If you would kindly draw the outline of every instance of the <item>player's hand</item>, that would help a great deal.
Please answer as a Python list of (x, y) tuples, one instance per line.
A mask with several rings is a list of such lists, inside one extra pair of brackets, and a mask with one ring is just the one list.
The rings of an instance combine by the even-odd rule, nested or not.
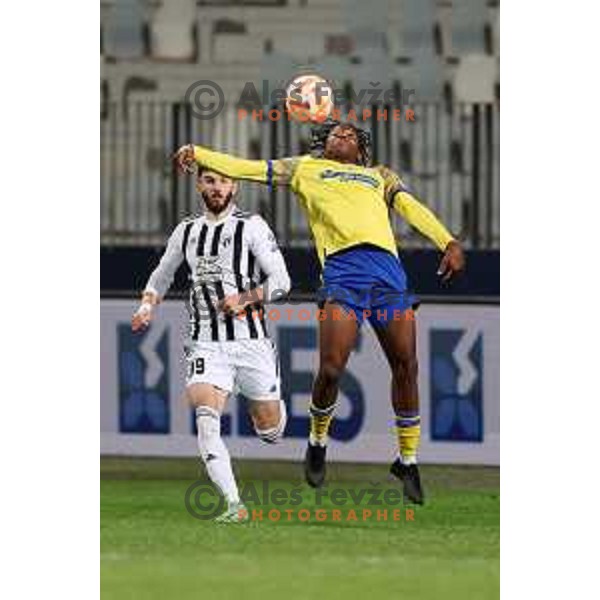
[(131, 322), (132, 331), (135, 332), (145, 329), (150, 323), (153, 317), (153, 305), (148, 302), (143, 302), (133, 316)]
[(188, 144), (179, 148), (173, 157), (177, 169), (180, 173), (187, 174), (194, 173), (196, 168), (196, 163), (195, 158), (194, 147), (192, 144)]
[(465, 265), (465, 259), (463, 250), (459, 242), (453, 240), (447, 244), (445, 252), (438, 269), (437, 274), (441, 276), (443, 281), (447, 281), (455, 274), (463, 270)]
[(219, 303), (219, 309), (226, 314), (231, 315), (235, 315), (240, 313), (244, 311), (247, 304), (248, 304), (248, 300), (243, 298), (241, 294), (233, 294), (222, 299)]

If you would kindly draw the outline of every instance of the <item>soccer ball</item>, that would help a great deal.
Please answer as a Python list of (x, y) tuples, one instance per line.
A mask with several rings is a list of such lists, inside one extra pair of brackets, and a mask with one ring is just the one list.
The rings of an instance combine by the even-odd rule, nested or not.
[(286, 109), (290, 119), (299, 122), (321, 123), (326, 120), (333, 110), (333, 93), (330, 84), (323, 78), (318, 75), (301, 75), (294, 78), (287, 87)]

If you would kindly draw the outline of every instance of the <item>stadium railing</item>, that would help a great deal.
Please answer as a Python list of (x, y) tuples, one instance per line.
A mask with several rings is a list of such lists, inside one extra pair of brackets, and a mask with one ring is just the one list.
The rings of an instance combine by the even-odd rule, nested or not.
[[(105, 102), (101, 114), (101, 242), (104, 247), (125, 245), (162, 246), (171, 230), (182, 217), (199, 211), (193, 178), (174, 175), (169, 157), (181, 145), (190, 141), (249, 158), (279, 158), (308, 152), (309, 127), (289, 122), (284, 115), (279, 121), (268, 120), (266, 107), (263, 121), (240, 117), (236, 108), (226, 108), (213, 120), (200, 120), (194, 117), (193, 106), (182, 102)], [(464, 242), (468, 249), (497, 249), (499, 245), (499, 108), (497, 104), (414, 103), (415, 122), (391, 118), (393, 106), (370, 106), (373, 117), (360, 124), (372, 132), (374, 160), (392, 167)], [(265, 186), (243, 183), (240, 202), (245, 209), (263, 214), (273, 226), (282, 246), (307, 248), (311, 243), (306, 221), (299, 205), (287, 189), (270, 192)], [(405, 247), (423, 248), (429, 244), (394, 216), (394, 226)], [(389, 112), (387, 120), (374, 118), (384, 108)]]

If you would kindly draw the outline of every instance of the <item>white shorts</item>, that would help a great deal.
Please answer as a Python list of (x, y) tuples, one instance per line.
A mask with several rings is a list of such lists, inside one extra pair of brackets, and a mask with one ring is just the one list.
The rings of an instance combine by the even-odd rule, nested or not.
[(222, 389), (228, 393), (239, 392), (249, 399), (279, 400), (281, 396), (278, 360), (274, 343), (268, 337), (259, 339), (245, 339), (234, 341), (205, 341), (193, 342), (186, 350), (187, 367), (186, 374), (186, 386), (200, 383), (206, 383)]

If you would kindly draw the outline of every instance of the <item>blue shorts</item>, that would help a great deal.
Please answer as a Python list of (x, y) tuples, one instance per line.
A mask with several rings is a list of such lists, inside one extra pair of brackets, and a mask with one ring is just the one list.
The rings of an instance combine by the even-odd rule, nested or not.
[(407, 317), (406, 311), (418, 307), (418, 298), (408, 290), (407, 278), (400, 259), (386, 250), (371, 245), (361, 244), (326, 257), (322, 275), (323, 283), (317, 295), (320, 308), (327, 301), (339, 304), (361, 324), (366, 317), (374, 327), (383, 326), (392, 320)]

